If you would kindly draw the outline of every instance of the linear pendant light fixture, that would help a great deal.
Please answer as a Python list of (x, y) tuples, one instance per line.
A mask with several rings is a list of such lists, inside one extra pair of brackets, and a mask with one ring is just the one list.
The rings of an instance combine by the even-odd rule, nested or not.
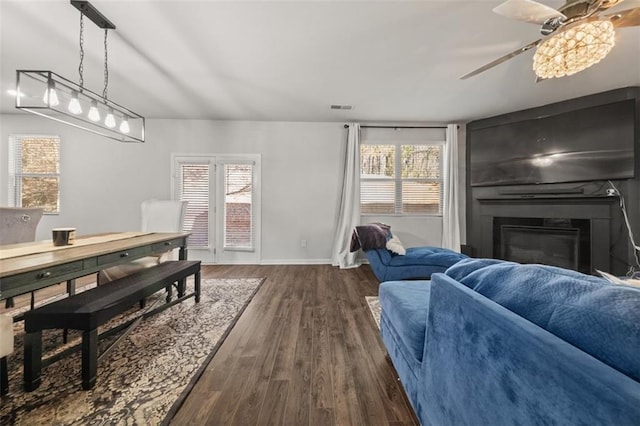
[[(108, 76), (107, 47), (107, 38), (108, 30), (117, 28), (87, 1), (71, 0), (71, 4), (80, 11), (80, 50), (79, 83), (77, 84), (49, 70), (16, 70), (16, 108), (113, 139), (123, 142), (145, 142), (145, 118), (138, 114), (112, 101), (107, 98)], [(104, 87), (102, 96), (84, 87), (83, 76), (84, 41), (83, 36), (83, 19), (84, 15), (104, 30)]]

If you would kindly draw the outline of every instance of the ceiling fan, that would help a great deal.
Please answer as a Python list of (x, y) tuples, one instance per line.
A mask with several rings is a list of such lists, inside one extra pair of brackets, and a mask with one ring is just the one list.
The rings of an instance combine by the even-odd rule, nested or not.
[(537, 46), (533, 67), (538, 80), (574, 74), (598, 62), (607, 55), (613, 46), (615, 35), (614, 28), (640, 26), (640, 7), (631, 8), (614, 13), (603, 13), (624, 0), (566, 0), (565, 4), (556, 10), (550, 7), (532, 0), (508, 0), (493, 9), (494, 12), (509, 18), (540, 25), (540, 31), (543, 37), (464, 75), (459, 79), (466, 79), (483, 72)]

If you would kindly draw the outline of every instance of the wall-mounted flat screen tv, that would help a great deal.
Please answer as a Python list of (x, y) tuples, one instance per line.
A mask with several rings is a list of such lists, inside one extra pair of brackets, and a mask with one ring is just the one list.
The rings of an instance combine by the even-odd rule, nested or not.
[(554, 115), (489, 127), (470, 130), (470, 178), (472, 186), (487, 186), (553, 183), (635, 178), (635, 131), (636, 109), (635, 100), (631, 99)]

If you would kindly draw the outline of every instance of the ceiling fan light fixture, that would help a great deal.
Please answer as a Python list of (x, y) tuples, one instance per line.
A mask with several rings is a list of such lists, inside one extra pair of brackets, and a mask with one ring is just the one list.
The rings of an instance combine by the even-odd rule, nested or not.
[(533, 69), (538, 77), (544, 79), (567, 76), (577, 73), (599, 62), (608, 55), (615, 43), (615, 33), (613, 24), (609, 19), (591, 21), (576, 25), (551, 37), (539, 45), (534, 55), (533, 62)]

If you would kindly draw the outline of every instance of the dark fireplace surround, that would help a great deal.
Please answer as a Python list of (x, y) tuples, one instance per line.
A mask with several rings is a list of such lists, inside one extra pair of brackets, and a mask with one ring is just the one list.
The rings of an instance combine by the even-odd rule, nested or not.
[(479, 256), (483, 257), (500, 258), (521, 263), (542, 263), (591, 273), (596, 269), (609, 271), (611, 204), (618, 201), (617, 197), (597, 196), (560, 197), (554, 196), (539, 196), (537, 197), (521, 197), (477, 198), (480, 205), (481, 244)]
[(549, 218), (528, 218), (494, 217), (493, 224), (493, 251), (496, 258), (523, 263), (539, 263), (571, 269), (586, 273), (591, 273), (591, 220), (566, 218), (559, 219)]

